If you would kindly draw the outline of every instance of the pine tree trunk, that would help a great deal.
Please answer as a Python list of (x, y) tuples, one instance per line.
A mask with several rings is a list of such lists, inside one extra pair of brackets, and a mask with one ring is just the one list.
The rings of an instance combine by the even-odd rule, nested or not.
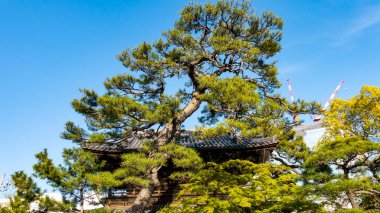
[(80, 212), (83, 213), (84, 211), (84, 194), (83, 189), (80, 189)]
[(158, 174), (159, 168), (154, 168), (150, 176), (151, 182), (148, 187), (142, 188), (139, 193), (134, 202), (132, 207), (129, 212), (136, 213), (141, 213), (145, 212), (145, 208), (150, 205), (149, 204), (150, 199), (155, 189), (160, 186), (160, 183), (158, 178)]
[(352, 190), (348, 190), (347, 195), (351, 204), (352, 208), (357, 208), (357, 204), (356, 202), (355, 195)]
[[(161, 132), (158, 137), (157, 145), (162, 146), (166, 144), (172, 140), (175, 134), (179, 129), (182, 123), (190, 116), (199, 108), (201, 102), (198, 98), (200, 92), (193, 92), (192, 98), (188, 104), (184, 107), (179, 115), (175, 118), (170, 121), (172, 122), (167, 123), (165, 127)], [(149, 186), (142, 188), (136, 198), (130, 210), (126, 212), (140, 213), (144, 213), (149, 205), (149, 201), (154, 191), (160, 184), (158, 177), (158, 172), (160, 168), (153, 168), (151, 172), (150, 178), (150, 182)]]
[[(352, 208), (356, 208), (357, 206), (357, 205), (354, 192), (352, 190), (348, 190), (346, 193), (349, 199), (349, 201), (351, 204)], [(349, 179), (349, 169), (347, 167), (343, 167), (343, 171), (345, 179), (349, 180), (347, 179)]]

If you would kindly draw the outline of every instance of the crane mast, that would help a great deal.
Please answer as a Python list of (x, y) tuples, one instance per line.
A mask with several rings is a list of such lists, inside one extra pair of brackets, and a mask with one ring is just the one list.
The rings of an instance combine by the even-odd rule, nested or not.
[(294, 99), (292, 91), (291, 82), (290, 84), (290, 79), (287, 79), (288, 85), (289, 95), (290, 93), (291, 102), (294, 103)]
[[(288, 88), (290, 96), (291, 102), (293, 104), (295, 104), (294, 99), (294, 98), (291, 85), (290, 80), (291, 79), (287, 79), (288, 84)], [(300, 124), (300, 120), (298, 114), (296, 113), (293, 114), (293, 119), (296, 124), (298, 125)]]
[(0, 181), (0, 192), (6, 191), (7, 190), (7, 186), (8, 184), (4, 182), (5, 180), (6, 174), (4, 173), (1, 178)]
[(6, 174), (4, 173), (1, 179), (0, 180), (0, 187), (4, 186), (3, 185), (3, 183), (5, 179)]

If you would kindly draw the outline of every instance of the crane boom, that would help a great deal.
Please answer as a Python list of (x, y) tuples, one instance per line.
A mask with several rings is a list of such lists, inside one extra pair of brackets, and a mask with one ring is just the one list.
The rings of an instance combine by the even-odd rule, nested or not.
[[(334, 99), (340, 88), (344, 82), (344, 80), (342, 80), (338, 85), (334, 91), (331, 95), (327, 102), (325, 104), (322, 109), (322, 111), (325, 111), (331, 103), (333, 99)], [(322, 116), (320, 115), (314, 115), (314, 117), (313, 121), (316, 122), (321, 120), (322, 118)]]
[(3, 186), (3, 185), (5, 178), (6, 175), (5, 172), (0, 180), (0, 190)]
[(1, 187), (5, 178), (6, 174), (4, 173), (0, 181), (0, 185)]
[(327, 108), (331, 103), (333, 99), (334, 99), (340, 88), (344, 82), (344, 80), (342, 80), (338, 85), (334, 91), (331, 95), (327, 102), (325, 104), (323, 108), (323, 110), (326, 110)]

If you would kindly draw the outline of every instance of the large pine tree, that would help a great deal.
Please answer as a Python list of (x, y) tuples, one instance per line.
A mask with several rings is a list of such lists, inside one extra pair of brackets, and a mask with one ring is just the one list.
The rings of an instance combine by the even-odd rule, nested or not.
[[(158, 172), (169, 158), (173, 158), (177, 166), (192, 170), (200, 168), (201, 160), (192, 152), (170, 143), (177, 134), (185, 120), (204, 105), (201, 128), (198, 130), (206, 135), (225, 134), (234, 134), (238, 136), (270, 136), (281, 133), (281, 127), (285, 125), (284, 113), (300, 111), (309, 112), (316, 109), (302, 102), (289, 106), (285, 100), (273, 92), (281, 86), (277, 76), (277, 69), (272, 57), (281, 50), (280, 42), (282, 35), (282, 19), (269, 12), (256, 15), (249, 1), (237, 1), (221, 0), (214, 4), (210, 3), (202, 5), (194, 3), (187, 6), (180, 12), (180, 16), (173, 29), (163, 33), (162, 38), (151, 44), (145, 42), (136, 47), (124, 51), (117, 57), (127, 69), (126, 73), (117, 75), (107, 80), (104, 84), (107, 92), (101, 96), (92, 90), (82, 89), (83, 97), (72, 102), (74, 110), (85, 116), (88, 129), (80, 128), (71, 122), (67, 123), (63, 137), (79, 144), (86, 142), (111, 143), (126, 140), (139, 132), (149, 134), (149, 140), (140, 154), (128, 154), (123, 156), (123, 165), (134, 165), (133, 171), (127, 166), (118, 170), (117, 174), (105, 173), (100, 177), (93, 177), (94, 181), (107, 185), (119, 185), (123, 182), (134, 183), (142, 188), (131, 209), (135, 212), (143, 212), (153, 192), (159, 185)], [(178, 79), (186, 83), (175, 88), (168, 89), (168, 82), (173, 82)], [(194, 166), (194, 159), (200, 166)], [(176, 89), (176, 93), (169, 92)]]

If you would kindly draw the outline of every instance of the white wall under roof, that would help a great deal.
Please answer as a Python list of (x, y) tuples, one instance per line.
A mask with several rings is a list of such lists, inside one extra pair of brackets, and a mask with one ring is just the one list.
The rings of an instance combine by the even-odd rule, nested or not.
[(311, 130), (307, 130), (305, 135), (304, 136), (304, 140), (309, 148), (313, 148), (322, 138), (326, 130), (325, 128), (319, 128), (317, 129)]
[(0, 206), (4, 206), (8, 205), (10, 201), (8, 200), (10, 199), (5, 198), (4, 199), (0, 199)]

